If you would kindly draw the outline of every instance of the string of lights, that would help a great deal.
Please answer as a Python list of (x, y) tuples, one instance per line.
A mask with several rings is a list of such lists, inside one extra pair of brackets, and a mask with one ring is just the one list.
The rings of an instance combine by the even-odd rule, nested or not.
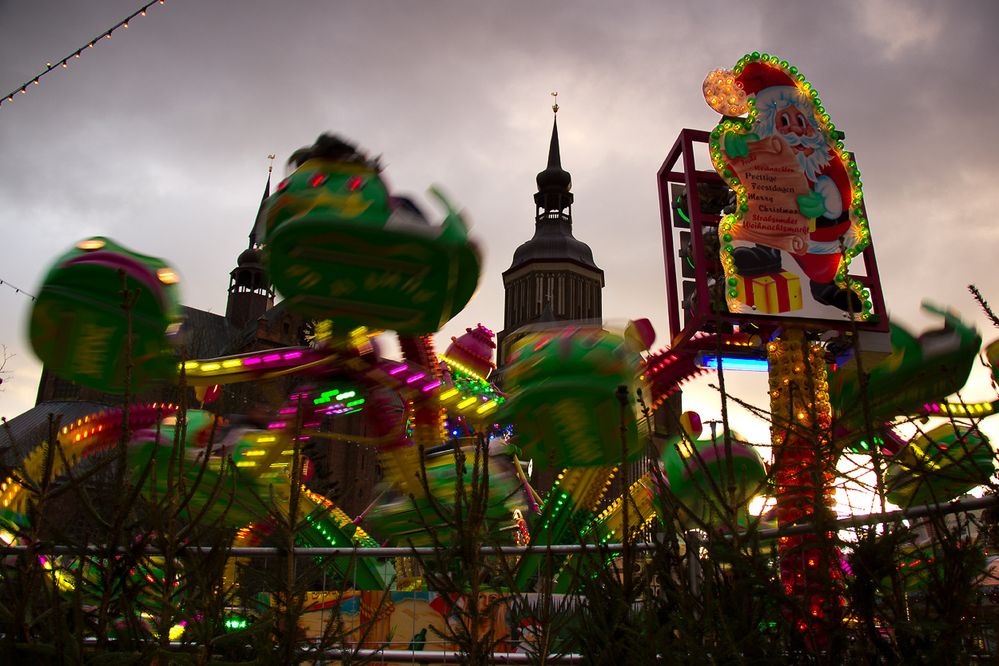
[(148, 9), (153, 5), (158, 4), (163, 5), (166, 0), (151, 0), (112, 27), (92, 39), (87, 43), (56, 62), (48, 62), (43, 70), (31, 79), (11, 91), (0, 99), (0, 105), (12, 103), (18, 94), (26, 94), (30, 86), (37, 85), (42, 77), (59, 68), (68, 68), (69, 60), (78, 59), (85, 50), (93, 47), (105, 39), (111, 39), (114, 31), (120, 29), (128, 29), (130, 21), (139, 16), (146, 16)]
[(0, 285), (5, 286), (13, 290), (17, 293), (22, 294), (28, 297), (34, 302), (37, 298), (33, 295), (3, 279), (0, 279)]

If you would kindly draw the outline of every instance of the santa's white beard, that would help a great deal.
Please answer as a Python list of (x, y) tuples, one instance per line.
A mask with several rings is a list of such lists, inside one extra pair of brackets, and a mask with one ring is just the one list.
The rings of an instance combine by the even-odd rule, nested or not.
[(759, 113), (754, 125), (754, 132), (761, 138), (772, 136), (782, 136), (790, 146), (801, 146), (814, 149), (808, 157), (802, 152), (795, 151), (799, 164), (810, 182), (814, 183), (821, 173), (831, 160), (832, 156), (823, 134), (811, 120), (807, 121), (812, 132), (812, 136), (801, 136), (794, 134), (783, 134), (777, 131), (777, 115), (779, 110), (794, 107), (807, 119), (812, 119), (813, 107), (809, 99), (797, 88), (780, 86), (765, 89), (757, 97), (757, 106)]
[(822, 171), (829, 163), (831, 159), (831, 154), (823, 136), (815, 133), (811, 136), (800, 136), (792, 134), (782, 136), (792, 148), (799, 146), (812, 149), (811, 153), (806, 155), (806, 152), (795, 150), (795, 155), (809, 182), (815, 183)]

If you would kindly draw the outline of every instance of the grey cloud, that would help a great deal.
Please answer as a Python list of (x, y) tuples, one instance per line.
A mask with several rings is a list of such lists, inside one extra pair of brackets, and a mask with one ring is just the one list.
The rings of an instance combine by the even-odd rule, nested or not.
[[(651, 315), (663, 344), (668, 337), (655, 173), (681, 127), (709, 128), (716, 118), (701, 99), (700, 84), (709, 69), (732, 66), (745, 51), (773, 51), (794, 62), (817, 87), (863, 169), (872, 229), (890, 308), (900, 319), (926, 325), (917, 305), (924, 294), (953, 305), (985, 326), (963, 286), (972, 281), (999, 300), (988, 214), (995, 189), (989, 178), (998, 144), (991, 127), (999, 99), (999, 84), (992, 72), (999, 48), (990, 33), (998, 18), (993, 2), (961, 2), (959, 11), (939, 12), (933, 3), (905, 3), (908, 20), (929, 21), (917, 41), (872, 35), (865, 25), (888, 26), (901, 5), (887, 2), (862, 12), (859, 3), (465, 2), (298, 2), (171, 0), (134, 24), (0, 110), (0, 277), (28, 287), (37, 284), (48, 261), (85, 234), (107, 233), (138, 249), (172, 260), (184, 278), (184, 298), (194, 306), (222, 311), (228, 272), (245, 243), (266, 174), (266, 154), (277, 153), (277, 163), (325, 130), (341, 132), (384, 157), (392, 186), (422, 196), (428, 184), (439, 183), (468, 212), (483, 246), (487, 270), (473, 303), (437, 338), (440, 346), (478, 320), (497, 330), (502, 327), (502, 273), (515, 248), (532, 234), (534, 176), (544, 165), (551, 122), (549, 91), (558, 89), (564, 166), (574, 175), (576, 229), (606, 271), (605, 314), (614, 319)], [(0, 3), (0, 89), (6, 90), (135, 9), (132, 0), (61, 3)], [(0, 288), (0, 303), (11, 315), (0, 321), (0, 340), (18, 354), (14, 364), (31, 365), (24, 335), (27, 300)], [(17, 414), (33, 390), (0, 393), (0, 414)]]

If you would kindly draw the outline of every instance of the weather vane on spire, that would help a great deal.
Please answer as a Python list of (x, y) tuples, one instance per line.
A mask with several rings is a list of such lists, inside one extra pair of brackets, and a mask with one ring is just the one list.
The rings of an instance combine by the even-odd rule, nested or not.
[(268, 154), (267, 158), (270, 162), (268, 167), (268, 171), (269, 175), (272, 171), (273, 167), (273, 162), (276, 156), (275, 154)]
[(554, 99), (555, 97), (555, 102), (552, 107), (553, 112), (557, 114), (557, 113), (559, 109), (559, 105), (557, 103), (557, 99), (558, 93), (556, 90), (555, 92), (551, 92), (550, 94)]

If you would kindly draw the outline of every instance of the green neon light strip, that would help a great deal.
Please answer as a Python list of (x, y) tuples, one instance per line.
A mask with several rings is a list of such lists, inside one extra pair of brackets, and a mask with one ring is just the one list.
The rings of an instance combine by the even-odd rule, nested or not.
[[(682, 207), (678, 206), (676, 209), (678, 214), (681, 218), (685, 222), (689, 224), (690, 220), (684, 211)], [(678, 196), (676, 202), (678, 205), (680, 202), (680, 196)]]

